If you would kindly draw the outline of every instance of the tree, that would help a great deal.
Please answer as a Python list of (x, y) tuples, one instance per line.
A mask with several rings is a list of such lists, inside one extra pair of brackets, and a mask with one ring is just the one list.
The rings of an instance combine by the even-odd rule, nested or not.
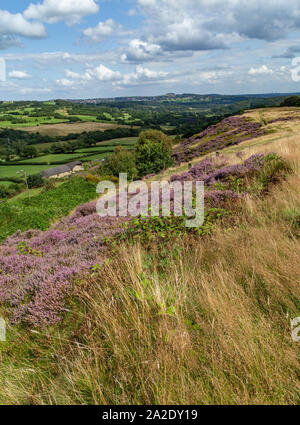
[(172, 149), (172, 139), (170, 138), (162, 132), (157, 130), (148, 130), (140, 133), (139, 139), (136, 145), (135, 150), (136, 165), (139, 177), (142, 177), (148, 174), (157, 173), (173, 165), (174, 162), (171, 155)]
[(120, 173), (127, 173), (128, 179), (131, 180), (135, 178), (137, 173), (134, 155), (123, 147), (122, 146), (116, 148), (113, 154), (106, 158), (104, 165), (104, 173), (118, 177)]
[(23, 149), (22, 156), (22, 157), (29, 158), (33, 158), (37, 156), (37, 149), (33, 146), (27, 146)]

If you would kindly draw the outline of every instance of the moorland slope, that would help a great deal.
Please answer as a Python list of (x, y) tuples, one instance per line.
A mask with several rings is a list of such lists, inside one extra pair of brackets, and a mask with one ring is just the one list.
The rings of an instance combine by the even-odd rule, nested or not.
[[(2, 312), (10, 323), (7, 332), (7, 342), (0, 345), (0, 403), (5, 404), (245, 404), (298, 404), (300, 397), (298, 344), (291, 338), (290, 319), (299, 316), (300, 304), (299, 236), (300, 214), (299, 180), (300, 158), (299, 130), (300, 126), (300, 110), (291, 108), (274, 108), (247, 112), (229, 120), (236, 125), (247, 123), (247, 137), (221, 123), (224, 143), (220, 144), (220, 125), (177, 146), (174, 151), (182, 154), (176, 166), (150, 179), (203, 179), (206, 184), (206, 221), (197, 231), (187, 232), (183, 221), (165, 220), (138, 220), (131, 231), (116, 226), (116, 222), (98, 224), (94, 204), (86, 204), (45, 232), (37, 231), (13, 235), (0, 248), (0, 292)], [(219, 153), (196, 150), (198, 156), (189, 157), (190, 145), (214, 144)], [(250, 138), (249, 126), (256, 130)]]

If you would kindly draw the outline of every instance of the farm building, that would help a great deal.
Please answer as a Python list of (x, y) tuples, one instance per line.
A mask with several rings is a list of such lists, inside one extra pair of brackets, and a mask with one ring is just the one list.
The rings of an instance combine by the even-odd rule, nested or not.
[(83, 165), (81, 161), (77, 161), (66, 164), (53, 168), (45, 170), (40, 173), (42, 177), (50, 179), (56, 179), (66, 177), (76, 172), (84, 170), (84, 169)]

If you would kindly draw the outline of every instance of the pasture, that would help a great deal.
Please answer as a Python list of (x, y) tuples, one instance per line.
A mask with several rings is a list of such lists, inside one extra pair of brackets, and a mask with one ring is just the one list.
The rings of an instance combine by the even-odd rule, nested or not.
[(50, 168), (49, 165), (38, 165), (40, 164), (34, 165), (20, 165), (16, 164), (14, 165), (0, 166), (0, 178), (5, 177), (9, 178), (14, 177), (18, 177), (17, 172), (21, 170), (24, 170), (29, 175), (37, 174), (42, 171), (46, 169)]

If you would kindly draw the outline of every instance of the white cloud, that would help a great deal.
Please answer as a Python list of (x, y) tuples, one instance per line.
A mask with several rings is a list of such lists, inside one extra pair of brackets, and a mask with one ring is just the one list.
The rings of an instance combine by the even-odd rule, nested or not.
[(164, 54), (161, 48), (158, 44), (148, 42), (137, 39), (134, 39), (129, 42), (129, 46), (126, 52), (121, 57), (122, 62), (142, 62), (154, 59), (163, 55)]
[(58, 85), (65, 87), (69, 87), (73, 86), (74, 82), (70, 80), (65, 78), (63, 79), (57, 79), (56, 82)]
[(257, 68), (252, 67), (249, 71), (248, 73), (249, 75), (266, 74), (273, 74), (274, 72), (273, 70), (269, 68), (265, 65), (263, 65)]
[(175, 82), (175, 80), (171, 78), (169, 72), (159, 71), (154, 71), (142, 66), (143, 65), (138, 65), (134, 73), (125, 74), (120, 81), (117, 82), (117, 85), (133, 86), (143, 84), (155, 83), (164, 81), (166, 83)]
[(202, 83), (209, 84), (218, 84), (223, 82), (225, 78), (231, 77), (232, 73), (231, 71), (220, 71), (210, 70), (208, 71), (203, 71), (192, 73), (191, 77), (190, 78), (194, 84), (204, 84)]
[(116, 35), (122, 28), (121, 26), (116, 24), (112, 19), (109, 19), (104, 22), (99, 22), (97, 26), (95, 27), (90, 27), (84, 30), (83, 31), (83, 35), (89, 38), (93, 41), (98, 42), (105, 40), (108, 36), (112, 35)]
[(43, 3), (33, 4), (31, 3), (28, 7), (24, 12), (25, 18), (30, 19), (34, 19), (46, 22), (52, 24), (61, 21), (65, 21), (66, 23), (71, 25), (79, 22), (85, 16), (91, 14), (98, 13), (99, 7), (94, 0), (44, 0)]
[(134, 86), (144, 84), (151, 84), (159, 82), (173, 83), (177, 81), (168, 72), (162, 71), (155, 71), (140, 65), (137, 66), (134, 72), (122, 74), (118, 71), (114, 71), (101, 64), (96, 67), (86, 69), (84, 73), (81, 74), (68, 69), (65, 72), (66, 78), (56, 80), (56, 83), (62, 86), (68, 87), (85, 85), (89, 83), (102, 82), (110, 82), (114, 87), (123, 86)]
[(25, 71), (15, 70), (13, 70), (8, 73), (8, 76), (13, 79), (28, 79), (32, 76)]
[(99, 65), (99, 66), (91, 70), (86, 71), (88, 75), (92, 76), (98, 80), (101, 81), (114, 81), (118, 80), (121, 76), (120, 72), (116, 71), (112, 71), (112, 70), (103, 65)]
[(121, 73), (117, 71), (114, 71), (105, 66), (101, 64), (98, 66), (93, 68), (89, 68), (82, 74), (72, 71), (68, 69), (65, 71), (66, 79), (56, 80), (58, 82), (62, 85), (71, 85), (69, 82), (73, 84), (84, 83), (97, 80), (103, 82), (113, 82), (121, 79)]
[(23, 17), (21, 13), (14, 14), (8, 13), (10, 12), (4, 10), (0, 10), (0, 34), (9, 35), (14, 35), (26, 37), (31, 38), (42, 38), (47, 36), (46, 30), (42, 24), (38, 22), (30, 22)]

